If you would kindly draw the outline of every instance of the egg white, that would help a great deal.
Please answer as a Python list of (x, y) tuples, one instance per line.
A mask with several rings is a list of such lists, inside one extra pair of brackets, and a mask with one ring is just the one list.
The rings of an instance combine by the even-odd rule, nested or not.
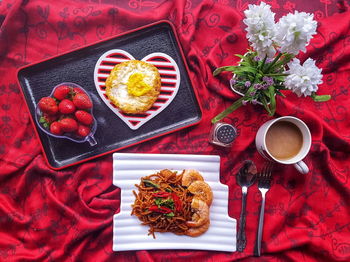
[[(148, 63), (142, 61), (134, 60), (124, 62), (116, 66), (114, 71), (112, 70), (110, 77), (113, 81), (107, 80), (106, 83), (107, 89), (106, 94), (118, 108), (127, 113), (138, 113), (143, 112), (149, 109), (156, 100), (159, 94), (160, 88), (160, 76), (158, 70), (152, 65)], [(129, 93), (127, 84), (129, 79), (131, 75), (136, 73), (141, 73), (143, 76), (143, 81), (148, 85), (152, 87), (150, 91), (140, 96), (135, 96)]]

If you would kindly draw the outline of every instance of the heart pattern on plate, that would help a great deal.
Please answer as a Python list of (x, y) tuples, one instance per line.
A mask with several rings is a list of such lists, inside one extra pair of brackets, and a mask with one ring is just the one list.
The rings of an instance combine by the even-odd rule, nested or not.
[(158, 68), (161, 79), (161, 88), (159, 97), (149, 110), (141, 114), (127, 114), (119, 110), (110, 100), (105, 93), (105, 82), (114, 66), (122, 62), (135, 59), (132, 55), (125, 51), (120, 49), (114, 49), (106, 52), (100, 57), (96, 64), (94, 72), (94, 80), (97, 91), (101, 98), (109, 108), (133, 130), (137, 129), (157, 115), (169, 105), (175, 97), (178, 91), (180, 83), (180, 75), (177, 63), (167, 54), (158, 52), (149, 54), (141, 60), (152, 64)]

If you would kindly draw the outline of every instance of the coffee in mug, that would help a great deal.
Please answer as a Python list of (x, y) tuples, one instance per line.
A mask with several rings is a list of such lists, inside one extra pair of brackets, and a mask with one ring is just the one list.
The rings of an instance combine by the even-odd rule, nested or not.
[(306, 124), (299, 119), (291, 116), (286, 116), (268, 121), (261, 126), (258, 131), (256, 137), (256, 145), (259, 152), (262, 156), (269, 160), (283, 164), (293, 164), (299, 172), (306, 174), (309, 170), (306, 164), (302, 160), (306, 155), (308, 153), (311, 146), (311, 134)]
[(267, 131), (266, 136), (266, 145), (267, 149), (273, 157), (279, 160), (286, 160), (295, 157), (300, 151), (302, 147), (303, 141), (303, 136), (301, 132), (297, 126), (291, 122), (287, 121), (278, 121), (273, 123)]

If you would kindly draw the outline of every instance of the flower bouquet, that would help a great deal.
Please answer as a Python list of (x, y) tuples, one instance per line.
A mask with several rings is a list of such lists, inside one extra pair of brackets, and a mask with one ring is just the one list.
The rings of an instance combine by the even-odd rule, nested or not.
[(225, 66), (217, 68), (213, 73), (214, 77), (225, 71), (233, 72), (233, 76), (230, 82), (231, 88), (243, 96), (236, 101), (228, 108), (212, 119), (212, 123), (219, 121), (241, 106), (250, 103), (263, 105), (271, 117), (274, 115), (276, 108), (276, 95), (286, 97), (280, 90), (292, 90), (298, 97), (302, 96), (310, 96), (315, 102), (326, 101), (332, 98), (328, 95), (316, 95), (318, 85), (322, 83), (322, 77), (321, 70), (315, 65), (315, 61), (309, 57), (302, 65), (295, 56), (301, 51), (305, 52), (306, 48), (313, 36), (316, 32), (317, 22), (313, 20), (313, 15), (297, 11), (293, 14), (288, 14), (284, 16), (275, 24), (274, 18), (275, 14), (271, 11), (271, 7), (262, 1), (260, 5), (249, 5), (247, 10), (244, 13), (246, 18), (242, 21), (246, 24), (247, 38), (252, 47), (243, 55), (236, 55), (241, 59), (237, 66)]

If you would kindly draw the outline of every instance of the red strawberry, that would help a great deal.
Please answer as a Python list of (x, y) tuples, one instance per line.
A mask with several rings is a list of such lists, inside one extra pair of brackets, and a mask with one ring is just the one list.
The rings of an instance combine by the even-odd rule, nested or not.
[(60, 120), (61, 127), (63, 132), (73, 132), (77, 130), (78, 128), (78, 126), (77, 121), (71, 118), (64, 118)]
[(89, 125), (88, 126), (92, 124), (93, 122), (93, 118), (91, 114), (85, 111), (81, 110), (77, 110), (75, 113), (75, 116), (77, 120), (81, 123), (85, 125)]
[(44, 97), (42, 98), (41, 98), (38, 104), (39, 109), (44, 113), (51, 115), (55, 115), (58, 111), (58, 107), (55, 100), (51, 97)]
[(60, 122), (57, 121), (53, 122), (50, 126), (50, 132), (55, 135), (62, 135), (63, 133), (62, 126)]
[(80, 89), (82, 88), (74, 87), (73, 89), (73, 93), (75, 94), (82, 93), (80, 94), (85, 94), (84, 90)]
[(54, 92), (53, 95), (56, 99), (61, 100), (66, 99), (69, 94), (71, 90), (72, 89), (68, 86), (64, 85), (57, 87)]
[(79, 124), (77, 132), (78, 135), (82, 137), (86, 137), (91, 131), (91, 129), (87, 126)]
[(92, 102), (88, 96), (88, 95), (80, 93), (79, 93), (75, 95), (73, 99), (73, 102), (76, 107), (80, 109), (90, 109), (92, 106)]
[(69, 114), (73, 113), (76, 109), (75, 105), (74, 104), (71, 100), (67, 99), (63, 99), (59, 104), (59, 111), (63, 114)]
[(42, 115), (42, 117), (45, 121), (46, 122), (50, 124), (58, 119), (58, 115), (49, 115), (45, 113)]
[(41, 123), (44, 128), (48, 129), (50, 127), (51, 123), (57, 120), (58, 118), (58, 116), (56, 115), (49, 115), (45, 113), (43, 113), (43, 114), (39, 119), (39, 123)]

